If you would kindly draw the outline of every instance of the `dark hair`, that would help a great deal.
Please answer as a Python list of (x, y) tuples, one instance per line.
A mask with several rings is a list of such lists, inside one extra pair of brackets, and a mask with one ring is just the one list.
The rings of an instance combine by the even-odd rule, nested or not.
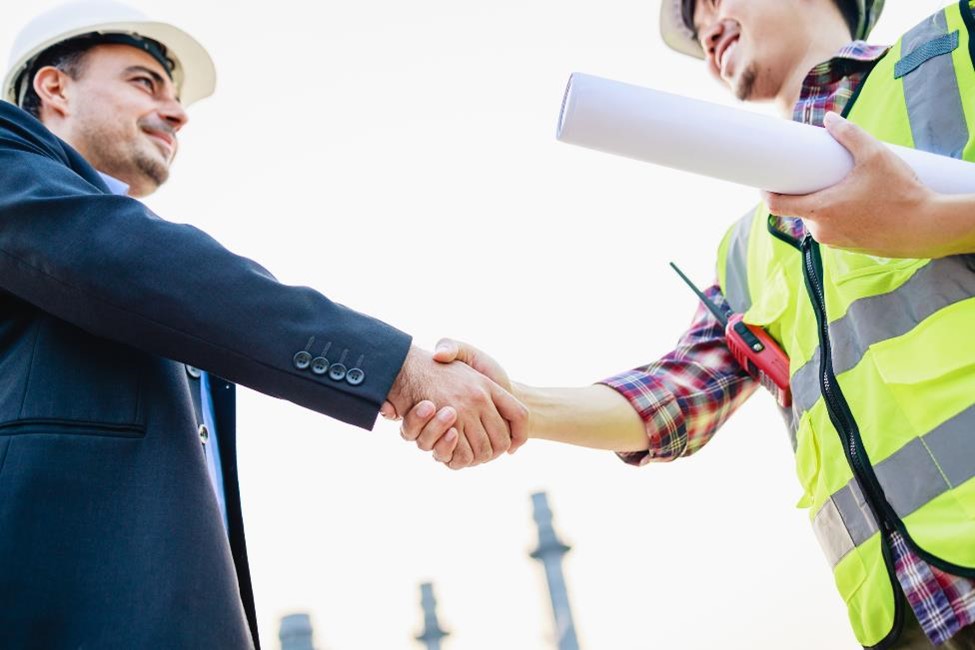
[[(856, 0), (833, 0), (847, 25), (851, 36), (855, 38), (859, 22), (859, 10)], [(681, 5), (681, 15), (685, 24), (697, 39), (697, 33), (693, 23), (693, 16), (697, 0), (682, 0)]]
[(83, 72), (85, 55), (95, 45), (91, 41), (80, 39), (71, 39), (55, 45), (39, 54), (28, 66), (15, 85), (15, 91), (19, 93), (25, 83), (27, 87), (20, 104), (21, 108), (36, 118), (40, 119), (41, 100), (34, 89), (33, 84), (34, 77), (41, 68), (52, 66), (63, 72), (73, 79), (78, 79)]
[(67, 74), (71, 79), (78, 79), (84, 70), (84, 59), (89, 50), (97, 45), (106, 44), (119, 44), (131, 46), (144, 51), (157, 60), (171, 79), (175, 63), (168, 55), (167, 49), (156, 40), (131, 34), (110, 33), (106, 34), (93, 32), (78, 36), (56, 44), (40, 53), (25, 67), (25, 71), (15, 83), (15, 92), (23, 92), (23, 98), (20, 102), (20, 106), (36, 118), (40, 117), (41, 100), (34, 90), (33, 85), (34, 78), (40, 69), (47, 66), (52, 66)]
[(858, 3), (854, 0), (833, 0), (839, 10), (847, 25), (852, 38), (856, 38), (857, 34), (857, 29), (859, 25), (859, 12)]

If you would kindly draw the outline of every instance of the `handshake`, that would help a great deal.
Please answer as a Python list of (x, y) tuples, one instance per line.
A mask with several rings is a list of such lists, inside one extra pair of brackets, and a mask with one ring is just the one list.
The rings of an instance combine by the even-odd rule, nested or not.
[(388, 419), (402, 419), (401, 434), (407, 441), (414, 441), (422, 451), (433, 451), (434, 459), (453, 469), (461, 469), (496, 459), (505, 452), (513, 453), (528, 439), (529, 411), (513, 394), (512, 385), (506, 373), (494, 360), (471, 346), (444, 338), (437, 345), (433, 355), (416, 347), (411, 348), (380, 412)]

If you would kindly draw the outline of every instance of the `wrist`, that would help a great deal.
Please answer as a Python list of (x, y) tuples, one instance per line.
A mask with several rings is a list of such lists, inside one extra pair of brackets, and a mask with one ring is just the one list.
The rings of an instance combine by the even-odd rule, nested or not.
[(417, 377), (423, 350), (415, 346), (411, 345), (398, 374), (385, 400), (393, 405), (399, 417), (404, 417), (408, 411), (417, 400), (416, 396), (418, 382)]
[(956, 195), (934, 194), (929, 201), (929, 208), (927, 212), (926, 227), (937, 233), (940, 240), (929, 257), (935, 258), (951, 255), (975, 253), (975, 211), (972, 207), (975, 203), (975, 195)]
[(516, 382), (511, 382), (511, 394), (528, 409), (527, 438), (538, 438), (539, 425), (543, 415), (538, 407), (539, 403), (538, 389), (534, 387)]

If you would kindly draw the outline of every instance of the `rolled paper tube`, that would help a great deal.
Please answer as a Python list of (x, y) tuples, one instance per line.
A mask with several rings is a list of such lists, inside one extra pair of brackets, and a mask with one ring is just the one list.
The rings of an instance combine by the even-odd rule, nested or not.
[[(783, 194), (805, 194), (832, 186), (844, 178), (853, 168), (852, 155), (821, 128), (580, 73), (571, 76), (565, 93), (556, 138), (563, 142)], [(891, 149), (911, 166), (924, 184), (938, 192), (948, 194), (975, 193), (975, 164), (957, 159), (889, 144)]]

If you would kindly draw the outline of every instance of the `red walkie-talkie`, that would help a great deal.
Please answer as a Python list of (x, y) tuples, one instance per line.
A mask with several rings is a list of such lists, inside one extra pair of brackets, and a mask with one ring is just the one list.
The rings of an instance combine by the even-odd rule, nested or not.
[(727, 316), (701, 291), (692, 282), (672, 261), (670, 265), (718, 320), (725, 329), (726, 341), (734, 357), (748, 373), (772, 393), (779, 405), (785, 408), (791, 407), (792, 401), (789, 369), (790, 363), (788, 357), (775, 341), (761, 327), (745, 324), (742, 314), (733, 314)]

